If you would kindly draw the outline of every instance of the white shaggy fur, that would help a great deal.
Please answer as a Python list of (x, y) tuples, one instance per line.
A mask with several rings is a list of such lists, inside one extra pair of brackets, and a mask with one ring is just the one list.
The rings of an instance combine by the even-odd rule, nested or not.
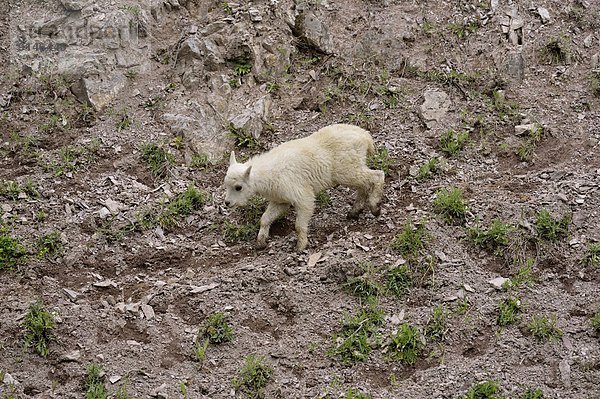
[(265, 248), (271, 223), (289, 209), (290, 205), (294, 207), (297, 213), (295, 226), (298, 237), (297, 244), (297, 251), (304, 250), (308, 242), (307, 238), (309, 221), (314, 211), (315, 195), (324, 189), (339, 185), (347, 186), (358, 190), (357, 198), (348, 214), (348, 218), (356, 218), (367, 205), (374, 215), (379, 215), (384, 183), (384, 175), (382, 171), (369, 169), (367, 165), (367, 156), (374, 153), (374, 145), (370, 133), (360, 127), (344, 124), (335, 124), (323, 128), (309, 136), (284, 143), (266, 153), (257, 156), (244, 163), (237, 163), (234, 152), (230, 155), (230, 165), (224, 181), (227, 192), (225, 202), (227, 206), (243, 206), (253, 195), (260, 195), (269, 201), (268, 207), (262, 216), (257, 241), (258, 248)]

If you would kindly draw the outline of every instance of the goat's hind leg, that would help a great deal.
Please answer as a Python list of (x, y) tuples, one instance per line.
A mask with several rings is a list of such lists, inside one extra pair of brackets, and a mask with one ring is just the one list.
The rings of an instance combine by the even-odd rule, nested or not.
[(261, 249), (266, 247), (269, 234), (270, 227), (273, 222), (289, 209), (290, 204), (283, 204), (279, 203), (269, 202), (266, 210), (261, 218), (260, 224), (260, 228), (257, 239), (257, 248)]
[(374, 216), (379, 216), (381, 211), (381, 205), (383, 197), (384, 189), (385, 175), (383, 171), (377, 170), (370, 170), (371, 178), (371, 191), (368, 198), (369, 207), (371, 211)]

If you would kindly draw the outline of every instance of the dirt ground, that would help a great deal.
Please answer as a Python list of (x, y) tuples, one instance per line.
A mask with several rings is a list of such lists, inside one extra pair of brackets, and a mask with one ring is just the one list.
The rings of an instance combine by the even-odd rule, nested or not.
[[(263, 395), (268, 398), (350, 398), (352, 388), (376, 398), (460, 398), (478, 381), (497, 381), (501, 397), (521, 398), (527, 387), (542, 389), (545, 398), (600, 399), (600, 336), (589, 321), (600, 309), (600, 267), (581, 262), (590, 244), (600, 241), (600, 97), (598, 64), (600, 4), (594, 1), (398, 1), (322, 0), (303, 3), (317, 14), (333, 40), (333, 54), (324, 54), (294, 35), (282, 19), (299, 1), (224, 2), (140, 3), (142, 10), (159, 9), (161, 15), (150, 22), (151, 54), (175, 53), (183, 31), (221, 21), (234, 27), (242, 20), (255, 30), (238, 34), (263, 41), (286, 36), (293, 49), (287, 66), (267, 81), (253, 71), (240, 77), (227, 100), (241, 104), (261, 94), (271, 98), (270, 116), (259, 139), (263, 148), (230, 148), (246, 157), (335, 122), (354, 123), (370, 130), (379, 149), (386, 148), (391, 159), (381, 216), (363, 215), (357, 220), (345, 219), (355, 194), (344, 188), (329, 189), (330, 203), (319, 205), (310, 225), (308, 251), (295, 254), (294, 212), (274, 225), (267, 250), (256, 250), (253, 241), (233, 240), (224, 234), (228, 222), (241, 223), (242, 212), (224, 208), (222, 183), (227, 167), (227, 156), (204, 168), (194, 167), (189, 158), (195, 150), (186, 137), (179, 137), (162, 115), (179, 104), (192, 104), (214, 95), (205, 79), (194, 89), (184, 86), (178, 65), (153, 56), (103, 109), (94, 110), (80, 102), (58, 74), (30, 68), (32, 57), (22, 59), (11, 44), (18, 25), (33, 26), (43, 17), (63, 12), (60, 3), (11, 0), (0, 5), (1, 84), (0, 179), (21, 185), (16, 196), (0, 192), (3, 234), (19, 239), (29, 253), (26, 262), (13, 268), (0, 264), (0, 371), (16, 382), (0, 384), (0, 398), (84, 398), (86, 370), (91, 363), (102, 365), (110, 398), (124, 385), (129, 398), (219, 398), (244, 397), (232, 385), (249, 354), (260, 354), (274, 370)], [(380, 293), (375, 300), (385, 316), (367, 359), (347, 366), (331, 353), (344, 316), (356, 313), (366, 302), (347, 290), (347, 281), (365, 274), (380, 280), (387, 270), (408, 261), (389, 245), (408, 222), (424, 221), (428, 237), (417, 259), (406, 263), (415, 268), (413, 286), (400, 298)], [(387, 337), (405, 322), (424, 331), (437, 305), (448, 311), (446, 339), (427, 343), (414, 365), (389, 359), (384, 350)], [(206, 203), (171, 227), (136, 228), (113, 240), (106, 231), (131, 225), (144, 211), (162, 206), (192, 183), (207, 194)], [(24, 346), (24, 317), (30, 305), (39, 300), (57, 319), (47, 358)], [(469, 240), (467, 226), (488, 226), (496, 217), (514, 226), (515, 237), (502, 257), (482, 249)], [(212, 312), (225, 312), (235, 335), (231, 342), (209, 345), (204, 361), (197, 361), (192, 350), (199, 330)], [(465, 226), (448, 223), (432, 207), (438, 189), (460, 187), (468, 203)], [(535, 239), (535, 217), (543, 207), (555, 217), (569, 215), (568, 235), (554, 242)], [(165, 176), (154, 177), (140, 156), (144, 143), (160, 143), (175, 159)], [(426, 91), (443, 91), (449, 98), (448, 112), (428, 128), (420, 111)], [(554, 317), (563, 337), (545, 342), (535, 339), (527, 327), (535, 315)], [(528, 136), (515, 134), (515, 126), (536, 122), (544, 129), (529, 161), (515, 154)], [(498, 304), (510, 295), (518, 295), (523, 306), (519, 322), (498, 327)], [(489, 284), (496, 277), (512, 278), (529, 261), (536, 281), (508, 292)], [(468, 132), (466, 147), (453, 157), (439, 150), (440, 136), (449, 129)], [(62, 248), (56, 255), (39, 256), (38, 238), (59, 231)], [(442, 170), (424, 181), (416, 179), (417, 168), (435, 156), (444, 158)], [(524, 22), (513, 44), (501, 21), (517, 13)], [(124, 0), (98, 3), (96, 13), (129, 6)], [(262, 11), (262, 20), (251, 24), (245, 16), (253, 6)], [(149, 107), (147, 101), (159, 92), (164, 100), (157, 108)], [(522, 80), (513, 69), (520, 53)]]

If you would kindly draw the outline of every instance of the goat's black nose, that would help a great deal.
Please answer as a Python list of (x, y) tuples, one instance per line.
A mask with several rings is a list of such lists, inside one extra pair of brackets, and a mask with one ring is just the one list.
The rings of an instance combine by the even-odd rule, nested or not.
[(225, 201), (225, 205), (228, 206), (230, 206), (230, 201)]

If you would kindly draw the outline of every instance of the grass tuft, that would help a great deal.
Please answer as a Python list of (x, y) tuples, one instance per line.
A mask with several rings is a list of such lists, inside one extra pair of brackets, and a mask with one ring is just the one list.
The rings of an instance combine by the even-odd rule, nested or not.
[(400, 265), (389, 270), (386, 275), (386, 282), (385, 288), (387, 293), (395, 296), (399, 298), (403, 296), (407, 293), (409, 289), (412, 285), (412, 280), (409, 269), (407, 265)]
[(147, 143), (142, 145), (141, 150), (141, 158), (151, 171), (155, 177), (165, 177), (175, 162), (175, 157), (164, 149), (163, 147), (155, 143)]
[(561, 217), (561, 219), (554, 219), (546, 209), (542, 208), (537, 215), (535, 223), (535, 229), (539, 238), (550, 241), (555, 241), (568, 235), (568, 228), (571, 221), (570, 215), (566, 214)]
[(453, 188), (451, 189), (441, 189), (436, 192), (436, 197), (433, 203), (433, 210), (444, 217), (447, 222), (455, 224), (464, 224), (466, 220), (466, 214), (467, 208), (462, 192), (459, 188)]
[(458, 133), (451, 129), (445, 133), (440, 137), (439, 147), (441, 151), (451, 157), (457, 155), (464, 147), (469, 137), (468, 132), (460, 132)]
[(25, 341), (25, 347), (27, 348), (32, 347), (40, 356), (47, 357), (50, 351), (49, 346), (50, 342), (54, 339), (53, 331), (55, 324), (54, 315), (46, 310), (41, 303), (36, 302), (31, 304), (28, 309), (23, 324), (26, 330)]
[(390, 244), (391, 248), (399, 252), (404, 257), (408, 259), (413, 259), (419, 256), (420, 252), (424, 249), (428, 235), (425, 228), (425, 223), (421, 222), (414, 225), (410, 222), (407, 222), (400, 233), (398, 233)]
[(582, 260), (582, 263), (587, 266), (592, 267), (600, 268), (600, 243), (589, 243), (585, 254)]
[(267, 364), (264, 357), (252, 354), (247, 357), (244, 364), (237, 377), (233, 380), (233, 385), (236, 391), (240, 392), (250, 398), (265, 398), (265, 389), (274, 371), (272, 367)]
[(85, 386), (86, 391), (85, 394), (85, 399), (106, 399), (108, 396), (108, 392), (104, 384), (104, 373), (101, 366), (93, 363), (88, 366), (87, 371), (87, 376)]
[(521, 397), (521, 399), (543, 399), (544, 397), (543, 392), (541, 389), (537, 388), (533, 389), (534, 388), (527, 388)]
[(556, 317), (550, 318), (543, 316), (534, 316), (528, 326), (528, 330), (534, 337), (540, 341), (547, 341), (551, 339), (558, 339), (562, 337), (563, 333), (556, 325)]
[(390, 335), (391, 342), (388, 348), (388, 355), (393, 359), (398, 360), (407, 365), (413, 365), (417, 360), (424, 346), (424, 340), (418, 328), (405, 323), (401, 325), (397, 331)]
[(64, 249), (62, 241), (60, 232), (56, 231), (49, 233), (42, 236), (37, 239), (36, 245), (38, 257), (42, 258), (45, 257), (52, 257), (59, 256), (63, 253)]
[(0, 226), (0, 270), (5, 269), (11, 269), (23, 265), (27, 259), (27, 251), (17, 238), (12, 237), (4, 228)]
[(227, 321), (227, 316), (221, 312), (217, 312), (210, 315), (199, 332), (198, 336), (198, 340), (204, 339), (208, 339), (209, 343), (218, 344), (232, 341), (233, 337), (233, 330)]
[(498, 306), (499, 313), (496, 321), (499, 326), (505, 326), (513, 324), (519, 321), (520, 317), (519, 313), (521, 312), (521, 300), (517, 297), (509, 297), (500, 302)]
[(494, 381), (484, 381), (473, 386), (468, 390), (463, 399), (502, 399), (499, 392), (500, 389), (498, 383)]
[(427, 162), (421, 166), (419, 168), (417, 172), (416, 178), (418, 181), (422, 181), (426, 180), (430, 178), (435, 174), (441, 171), (440, 161), (438, 157), (433, 157)]
[(499, 219), (495, 219), (491, 224), (487, 230), (485, 230), (478, 226), (470, 227), (468, 230), (468, 235), (475, 244), (488, 251), (492, 252), (497, 255), (503, 254), (504, 250), (508, 245), (508, 234), (511, 228), (511, 226), (504, 223)]
[(388, 151), (386, 147), (382, 147), (375, 153), (369, 156), (367, 162), (370, 168), (377, 170), (380, 170), (384, 172), (385, 176), (389, 176), (392, 164), (393, 163)]
[(434, 308), (432, 317), (427, 324), (425, 331), (425, 336), (430, 339), (434, 341), (444, 341), (448, 328), (447, 324), (448, 320), (448, 313), (444, 307), (439, 305)]
[(597, 332), (598, 333), (600, 333), (600, 310), (598, 310), (591, 319), (591, 323), (593, 330)]

